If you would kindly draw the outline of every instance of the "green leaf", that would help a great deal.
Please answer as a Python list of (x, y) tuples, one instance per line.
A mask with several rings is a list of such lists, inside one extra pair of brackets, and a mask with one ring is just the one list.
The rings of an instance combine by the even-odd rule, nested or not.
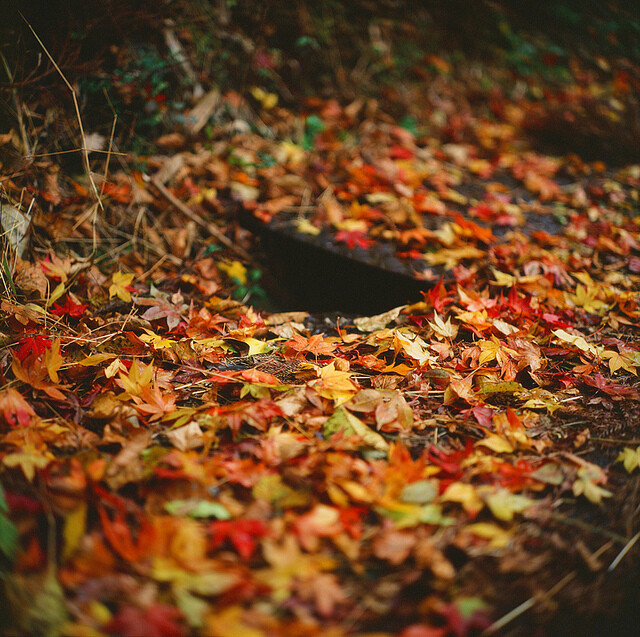
[(231, 518), (229, 511), (222, 505), (218, 503), (205, 500), (173, 500), (173, 501), (165, 503), (164, 507), (166, 511), (172, 515), (181, 516), (188, 516), (194, 518), (206, 518), (213, 517), (222, 520), (227, 520)]
[(341, 432), (347, 437), (355, 435), (361, 438), (365, 444), (382, 451), (388, 449), (388, 444), (381, 435), (370, 428), (363, 421), (340, 406), (327, 421), (324, 426), (323, 435), (328, 439)]
[(407, 485), (406, 484), (401, 493), (401, 501), (408, 503), (425, 504), (431, 502), (436, 497), (438, 490), (431, 480), (420, 480)]

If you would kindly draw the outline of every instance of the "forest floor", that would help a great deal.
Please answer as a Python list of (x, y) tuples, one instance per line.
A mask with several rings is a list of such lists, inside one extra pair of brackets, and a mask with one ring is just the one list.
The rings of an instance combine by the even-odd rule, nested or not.
[[(58, 88), (17, 103), (13, 128), (0, 132), (3, 243), (0, 317), (0, 561), (3, 635), (137, 636), (398, 635), (409, 637), (636, 634), (640, 615), (640, 297), (640, 132), (638, 113), (640, 67), (633, 55), (544, 45), (510, 28), (504, 13), (499, 22), (506, 44), (491, 60), (450, 49), (393, 56), (399, 37), (378, 26), (350, 72), (313, 38), (301, 41), (312, 58), (326, 52), (338, 88), (294, 96), (281, 50), (274, 51), (221, 24), (219, 33), (250, 51), (251, 78), (243, 89), (216, 85), (212, 63), (199, 67), (195, 36), (183, 26), (166, 27), (160, 49), (111, 46), (112, 61), (72, 86), (81, 99), (76, 112), (63, 68), (47, 76)], [(101, 92), (124, 118), (98, 120), (83, 100)], [(172, 65), (159, 64), (170, 48)]]

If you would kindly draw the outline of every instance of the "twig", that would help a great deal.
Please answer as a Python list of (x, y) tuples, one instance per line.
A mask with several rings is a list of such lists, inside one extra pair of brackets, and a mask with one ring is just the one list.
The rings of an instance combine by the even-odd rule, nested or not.
[[(503, 616), (488, 627), (482, 634), (483, 636), (488, 635), (493, 635), (499, 630), (503, 628), (512, 621), (534, 606), (539, 597), (533, 596)], [(551, 597), (562, 589), (567, 584), (574, 579), (577, 574), (576, 571), (572, 571), (563, 578), (541, 596), (547, 598)]]
[(624, 557), (631, 549), (640, 538), (640, 532), (637, 532), (627, 543), (612, 562), (606, 571), (611, 572), (616, 568), (619, 563)]
[[(501, 617), (482, 632), (482, 637), (494, 634), (503, 628), (512, 621), (534, 606), (539, 599), (548, 599), (552, 597), (556, 594), (577, 576), (576, 570), (570, 572), (545, 592), (540, 595), (533, 596)], [(607, 542), (593, 553), (592, 557), (596, 559), (603, 553), (610, 548), (612, 542)]]
[(227, 237), (212, 223), (207, 222), (197, 215), (187, 206), (177, 198), (158, 180), (153, 176), (150, 181), (162, 196), (187, 217), (201, 227), (205, 229), (220, 243), (236, 254), (236, 255), (254, 265), (256, 265), (254, 260), (249, 253), (239, 246), (235, 244)]

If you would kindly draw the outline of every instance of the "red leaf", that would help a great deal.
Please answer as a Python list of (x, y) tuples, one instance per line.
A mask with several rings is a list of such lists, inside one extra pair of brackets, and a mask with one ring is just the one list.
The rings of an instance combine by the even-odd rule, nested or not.
[(43, 335), (37, 335), (35, 336), (29, 336), (25, 337), (19, 341), (20, 345), (19, 349), (15, 352), (21, 363), (31, 354), (38, 356), (42, 355), (45, 351), (51, 347), (52, 343), (51, 339)]
[(104, 534), (113, 550), (124, 559), (130, 562), (135, 562), (147, 555), (154, 539), (153, 527), (145, 517), (140, 516), (137, 542), (133, 540), (124, 511), (124, 504), (120, 503), (119, 509), (112, 520), (109, 516), (104, 505), (99, 502), (98, 511)]
[(363, 233), (358, 231), (354, 231), (340, 230), (336, 235), (335, 240), (344, 243), (352, 250), (357, 246), (367, 250), (374, 242)]
[(149, 637), (183, 637), (187, 635), (187, 630), (176, 622), (182, 618), (181, 612), (176, 608), (166, 605), (157, 603), (143, 609), (127, 605), (122, 607), (116, 616), (106, 625), (101, 628), (105, 633), (125, 637), (138, 637), (142, 635)]
[(213, 550), (217, 549), (225, 540), (229, 540), (242, 558), (246, 560), (251, 558), (256, 548), (257, 540), (270, 534), (269, 529), (262, 520), (254, 519), (240, 519), (236, 520), (229, 520), (215, 521), (211, 523), (210, 528), (211, 535), (210, 548)]
[(393, 159), (410, 159), (414, 157), (414, 153), (410, 150), (398, 145), (394, 145), (396, 146), (391, 147), (389, 155)]
[(88, 306), (87, 304), (78, 304), (71, 300), (69, 296), (66, 296), (64, 304), (62, 306), (55, 303), (50, 311), (53, 314), (57, 316), (68, 316), (74, 318), (78, 318), (83, 315)]

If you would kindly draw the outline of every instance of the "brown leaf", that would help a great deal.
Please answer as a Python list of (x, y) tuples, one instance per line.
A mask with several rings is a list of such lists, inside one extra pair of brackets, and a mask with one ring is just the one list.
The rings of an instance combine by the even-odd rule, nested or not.
[(16, 257), (16, 269), (14, 277), (14, 282), (17, 288), (30, 297), (35, 297), (39, 299), (45, 299), (49, 288), (47, 279), (39, 264), (33, 264)]

